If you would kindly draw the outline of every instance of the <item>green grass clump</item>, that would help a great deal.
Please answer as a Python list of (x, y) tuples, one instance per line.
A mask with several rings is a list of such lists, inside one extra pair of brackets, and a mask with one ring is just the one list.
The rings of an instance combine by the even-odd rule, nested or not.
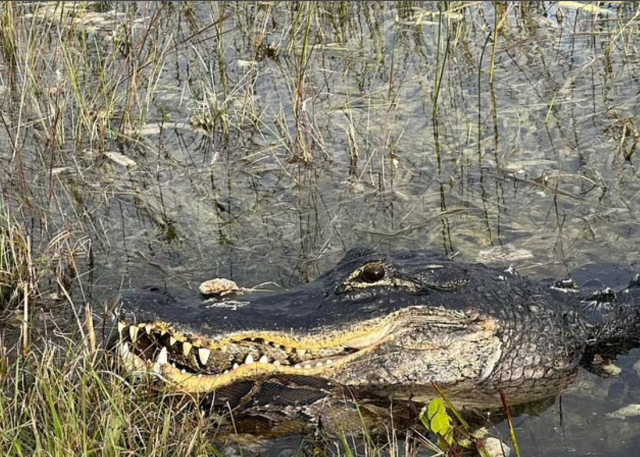
[(120, 375), (113, 364), (114, 357), (109, 353), (99, 352), (93, 356), (66, 339), (62, 345), (47, 342), (41, 350), (31, 352), (29, 356), (10, 361), (5, 348), (0, 351), (0, 456), (68, 456), (72, 455), (95, 456), (140, 455), (165, 456), (220, 455), (212, 442), (212, 422), (199, 413), (194, 399), (158, 394), (141, 383), (132, 384), (127, 378)]

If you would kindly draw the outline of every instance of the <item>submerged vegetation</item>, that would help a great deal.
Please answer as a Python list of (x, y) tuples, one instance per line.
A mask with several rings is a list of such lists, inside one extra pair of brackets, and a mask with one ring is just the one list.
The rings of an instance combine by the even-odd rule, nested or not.
[[(247, 286), (272, 281), (286, 286), (315, 277), (354, 244), (375, 245), (383, 249), (430, 247), (471, 260), (511, 262), (528, 272), (564, 275), (568, 269), (592, 261), (634, 262), (640, 249), (638, 216), (640, 181), (636, 168), (640, 8), (632, 2), (3, 2), (0, 6), (0, 453), (4, 455), (217, 455), (215, 419), (199, 412), (197, 399), (173, 397), (123, 375), (108, 347), (110, 302), (121, 287), (156, 282), (181, 291), (212, 277), (227, 277)], [(583, 423), (588, 400), (564, 412), (569, 433), (558, 433), (553, 414), (509, 425), (526, 430), (519, 438), (522, 453), (607, 450), (637, 438), (633, 427), (603, 422), (596, 440)], [(382, 443), (370, 437), (285, 446), (293, 454), (404, 455), (436, 449), (417, 431), (413, 441), (392, 430)], [(452, 451), (446, 426), (439, 447)], [(603, 399), (601, 403), (629, 401), (622, 395)]]

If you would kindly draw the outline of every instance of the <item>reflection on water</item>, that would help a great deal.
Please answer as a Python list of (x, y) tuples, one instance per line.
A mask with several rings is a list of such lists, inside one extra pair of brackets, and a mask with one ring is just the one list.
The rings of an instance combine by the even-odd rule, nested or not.
[[(638, 218), (640, 187), (636, 166), (638, 92), (637, 5), (613, 3), (596, 14), (560, 7), (554, 2), (451, 5), (442, 13), (434, 2), (296, 4), (260, 2), (231, 4), (225, 3), (117, 5), (106, 14), (106, 28), (89, 25), (83, 35), (68, 38), (90, 44), (73, 56), (84, 70), (74, 88), (52, 40), (43, 53), (42, 82), (70, 103), (55, 139), (40, 132), (48, 107), (30, 111), (8, 76), (0, 90), (5, 129), (0, 132), (0, 183), (5, 200), (31, 219), (35, 236), (43, 238), (61, 228), (89, 235), (96, 266), (91, 277), (98, 299), (106, 299), (117, 285), (165, 284), (183, 294), (208, 277), (226, 277), (248, 286), (270, 281), (286, 286), (314, 279), (356, 244), (386, 251), (427, 247), (469, 261), (479, 259), (513, 263), (527, 274), (563, 276), (573, 268), (592, 262), (635, 262), (639, 251)], [(524, 455), (539, 455), (540, 441), (549, 446), (544, 455), (620, 452), (614, 455), (635, 455), (633, 423), (603, 418), (605, 412), (637, 400), (638, 379), (630, 356), (620, 379), (599, 380), (584, 374), (582, 383), (542, 416), (519, 418), (519, 436)], [(117, 67), (116, 99), (104, 102), (119, 105), (106, 119), (71, 95), (100, 93), (98, 68), (106, 60)], [(25, 21), (37, 17), (47, 25), (52, 20), (37, 7), (25, 5)], [(117, 35), (123, 23), (135, 24), (130, 42)], [(0, 71), (10, 76), (12, 63), (0, 59)], [(128, 91), (133, 73), (138, 77), (135, 97)], [(84, 112), (96, 114), (82, 131)], [(48, 31), (54, 37), (64, 27), (59, 23)], [(136, 163), (127, 166), (120, 154)]]

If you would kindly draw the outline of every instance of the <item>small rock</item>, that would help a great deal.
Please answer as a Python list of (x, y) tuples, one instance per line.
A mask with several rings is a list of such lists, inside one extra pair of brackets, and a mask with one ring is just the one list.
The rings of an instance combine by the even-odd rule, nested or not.
[(615, 411), (610, 413), (606, 413), (606, 417), (619, 419), (623, 419), (640, 416), (640, 404), (630, 404)]
[(509, 457), (511, 450), (507, 445), (500, 440), (494, 437), (489, 437), (484, 440), (484, 450), (492, 457)]
[(482, 263), (511, 263), (533, 258), (534, 256), (531, 251), (524, 249), (517, 248), (511, 244), (505, 244), (507, 245), (489, 248), (479, 251), (475, 261)]
[(234, 281), (228, 279), (222, 278), (217, 278), (210, 280), (206, 281), (200, 284), (199, 289), (200, 293), (207, 296), (211, 295), (224, 296), (226, 295), (240, 292), (241, 290)]
[(616, 365), (610, 362), (606, 362), (599, 365), (599, 367), (602, 371), (602, 372), (608, 376), (619, 376), (622, 371), (622, 369)]
[(136, 166), (137, 164), (135, 161), (120, 153), (115, 151), (105, 151), (104, 154), (105, 156), (114, 162), (127, 168), (131, 168)]

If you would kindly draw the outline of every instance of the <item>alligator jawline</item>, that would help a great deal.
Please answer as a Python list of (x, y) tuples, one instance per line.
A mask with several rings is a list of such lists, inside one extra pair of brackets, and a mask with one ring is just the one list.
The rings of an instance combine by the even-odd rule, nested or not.
[[(212, 391), (241, 380), (271, 374), (318, 376), (329, 377), (344, 364), (369, 352), (388, 339), (389, 325), (381, 325), (368, 333), (367, 338), (360, 335), (351, 341), (359, 347), (339, 346), (327, 349), (328, 355), (317, 349), (304, 349), (285, 346), (272, 342), (280, 338), (249, 337), (227, 342), (223, 345), (213, 349), (206, 347), (197, 347), (179, 334), (151, 325), (129, 326), (120, 322), (119, 354), (130, 369), (147, 371), (157, 375), (174, 385), (179, 391), (187, 393), (202, 393)], [(207, 369), (207, 363), (211, 358), (213, 352), (219, 354), (222, 348), (229, 352), (229, 347), (234, 347), (239, 353), (246, 352), (241, 361), (235, 361), (230, 355), (227, 364), (216, 372)], [(282, 357), (280, 361), (266, 355), (253, 357), (251, 348), (260, 345), (271, 348)]]
[[(346, 364), (372, 351), (394, 338), (394, 334), (407, 328), (411, 323), (437, 327), (462, 328), (477, 322), (478, 315), (460, 313), (418, 306), (403, 309), (378, 320), (369, 321), (347, 331), (330, 332), (305, 339), (296, 339), (284, 332), (239, 333), (219, 341), (213, 341), (187, 335), (177, 331), (164, 323), (150, 324), (146, 323), (129, 325), (121, 320), (118, 324), (120, 339), (119, 351), (122, 358), (130, 368), (156, 374), (168, 381), (177, 390), (187, 393), (202, 393), (212, 391), (241, 380), (271, 374), (315, 376), (331, 379)], [(426, 344), (421, 348), (428, 351), (439, 345)]]
[[(120, 354), (124, 361), (129, 364), (129, 368), (137, 370), (144, 370), (151, 374), (157, 375), (176, 390), (182, 393), (206, 393), (211, 392), (244, 379), (252, 379), (269, 374), (316, 376), (330, 377), (328, 368), (309, 368), (298, 366), (278, 366), (266, 363), (265, 364), (255, 363), (247, 365), (242, 365), (235, 369), (219, 374), (212, 374), (192, 373), (171, 363), (148, 362), (125, 346), (121, 346)], [(348, 356), (334, 363), (331, 368), (338, 367), (353, 357)]]

